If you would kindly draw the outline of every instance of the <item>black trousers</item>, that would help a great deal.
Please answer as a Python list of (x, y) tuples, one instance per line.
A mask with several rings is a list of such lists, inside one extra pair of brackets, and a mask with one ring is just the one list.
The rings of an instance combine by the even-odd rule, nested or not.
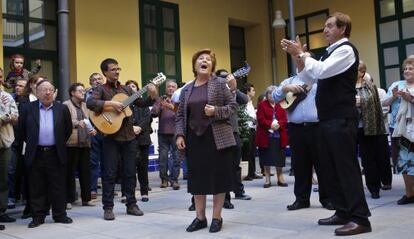
[(130, 141), (117, 141), (106, 135), (103, 140), (103, 156), (101, 164), (102, 168), (102, 178), (103, 192), (102, 197), (103, 209), (113, 208), (114, 204), (114, 196), (115, 182), (117, 174), (117, 169), (119, 162), (121, 162), (122, 184), (122, 190), (127, 200), (127, 206), (135, 205), (137, 201), (135, 196), (136, 178), (136, 160), (137, 142), (135, 139)]
[(67, 171), (67, 179), (66, 183), (67, 187), (67, 196), (66, 203), (72, 203), (77, 200), (76, 195), (76, 173), (78, 173), (79, 180), (81, 192), (81, 198), (82, 202), (87, 202), (91, 200), (91, 176), (90, 153), (90, 147), (67, 147), (68, 156)]
[(365, 198), (360, 167), (356, 157), (357, 121), (353, 119), (332, 119), (330, 120), (321, 120), (319, 126), (318, 139), (319, 143), (318, 152), (320, 159), (320, 169), (322, 179), (326, 184), (326, 190), (329, 198), (336, 208), (336, 215), (342, 218), (348, 219), (360, 225), (370, 225), (368, 218), (371, 215)]
[(364, 135), (364, 131), (361, 127), (358, 131), (358, 141), (362, 165), (364, 169), (365, 179), (366, 185), (371, 193), (378, 192), (381, 187), (381, 183), (388, 185), (392, 184), (392, 173), (391, 169), (388, 142), (387, 136), (385, 135), (368, 136)]
[[(232, 174), (235, 175), (234, 182), (234, 187), (233, 191), (236, 196), (244, 194), (244, 186), (241, 179), (241, 171), (240, 162), (242, 155), (241, 142), (240, 137), (238, 133), (234, 133), (234, 136), (236, 140), (236, 145), (235, 149), (236, 151), (234, 161), (234, 167), (235, 173)], [(225, 200), (230, 201), (231, 195), (230, 197), (230, 192), (227, 192), (225, 196)]]
[(309, 202), (312, 188), (312, 179), (313, 169), (314, 167), (318, 177), (319, 191), (319, 200), (323, 206), (330, 201), (329, 200), (325, 188), (325, 183), (320, 176), (320, 163), (317, 148), (319, 144), (317, 140), (318, 130), (318, 124), (299, 124), (289, 123), (288, 127), (289, 137), (289, 141), (292, 152), (292, 156), (291, 157), (295, 163), (292, 166), (295, 173), (294, 193), (297, 201), (302, 202)]
[(56, 220), (66, 216), (66, 165), (60, 163), (58, 158), (56, 149), (45, 151), (37, 150), (35, 159), (29, 169), (29, 191), (31, 200), (30, 201), (32, 212), (33, 220), (44, 219), (51, 205), (53, 218)]
[(255, 176), (256, 172), (256, 157), (255, 159), (256, 147), (255, 141), (256, 135), (256, 130), (252, 128), (250, 130), (249, 140), (245, 142), (243, 142), (242, 149), (242, 160), (244, 161), (248, 161), (248, 176), (251, 177)]
[(149, 184), (148, 175), (148, 167), (149, 145), (138, 145), (137, 159), (136, 164), (136, 170), (138, 177), (138, 181), (140, 185), (140, 191), (141, 195), (148, 195)]

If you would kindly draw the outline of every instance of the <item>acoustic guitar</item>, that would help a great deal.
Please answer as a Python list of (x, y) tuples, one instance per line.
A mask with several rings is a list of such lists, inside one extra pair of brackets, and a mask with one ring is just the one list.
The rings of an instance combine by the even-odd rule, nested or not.
[(294, 110), (299, 103), (307, 97), (307, 93), (309, 92), (308, 86), (305, 84), (301, 86), (304, 90), (303, 92), (296, 93), (290, 92), (286, 93), (286, 95), (285, 99), (279, 102), (279, 103), (281, 107), (282, 108), (290, 112), (294, 111)]
[[(124, 110), (121, 112), (116, 111), (113, 107), (104, 107), (103, 111), (99, 113), (93, 111), (89, 111), (89, 117), (93, 124), (101, 133), (106, 134), (113, 134), (117, 132), (120, 128), (124, 119), (124, 118), (132, 116), (132, 111), (129, 105), (133, 103), (137, 99), (143, 95), (147, 90), (149, 84), (130, 96), (123, 93), (119, 93), (113, 96), (111, 100), (122, 102), (124, 106)], [(166, 76), (162, 73), (157, 73), (157, 76), (150, 81), (153, 84), (157, 86), (164, 82), (166, 80)]]

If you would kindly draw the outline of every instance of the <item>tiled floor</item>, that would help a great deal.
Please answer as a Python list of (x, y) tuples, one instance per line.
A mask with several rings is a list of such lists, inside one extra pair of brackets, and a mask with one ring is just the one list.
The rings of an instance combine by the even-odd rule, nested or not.
[[(116, 213), (116, 221), (104, 221), (100, 201), (96, 207), (86, 207), (74, 206), (72, 210), (67, 213), (75, 222), (69, 225), (55, 224), (48, 217), (46, 224), (34, 229), (26, 228), (31, 219), (17, 219), (17, 223), (6, 224), (6, 230), (0, 232), (0, 239), (22, 238), (35, 239), (55, 239), (78, 238), (84, 239), (91, 238), (95, 239), (118, 238), (198, 238), (319, 238), (332, 238), (335, 226), (317, 226), (317, 218), (332, 216), (332, 211), (327, 211), (319, 205), (317, 193), (312, 193), (311, 208), (294, 211), (286, 211), (286, 205), (293, 202), (293, 177), (285, 176), (290, 187), (284, 188), (280, 187), (262, 188), (263, 180), (244, 182), (247, 193), (254, 198), (250, 201), (233, 200), (236, 209), (223, 211), (224, 224), (222, 232), (211, 234), (206, 230), (190, 233), (185, 232), (185, 229), (195, 216), (195, 213), (187, 210), (190, 200), (190, 196), (186, 191), (186, 181), (181, 181), (182, 188), (176, 192), (169, 188), (160, 190), (159, 185), (158, 173), (150, 173), (150, 179), (153, 190), (150, 194), (150, 201), (146, 203), (138, 202), (145, 213), (143, 217), (128, 216), (125, 212), (125, 206), (120, 203), (120, 198), (116, 197), (115, 215)], [(374, 232), (360, 236), (356, 238), (391, 238), (396, 236), (400, 238), (412, 238), (414, 233), (414, 205), (397, 206), (396, 201), (403, 195), (404, 188), (402, 177), (394, 175), (393, 189), (389, 191), (381, 191), (381, 199), (375, 200), (371, 199), (368, 194), (367, 200), (372, 212), (371, 220)], [(212, 204), (211, 197), (208, 197), (207, 211), (208, 219), (211, 222)], [(19, 218), (22, 207), (11, 210), (11, 216)]]

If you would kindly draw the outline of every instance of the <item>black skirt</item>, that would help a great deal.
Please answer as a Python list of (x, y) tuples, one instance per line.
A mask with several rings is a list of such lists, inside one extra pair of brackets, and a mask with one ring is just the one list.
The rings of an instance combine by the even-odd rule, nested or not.
[(260, 164), (264, 166), (268, 166), (285, 167), (285, 151), (280, 146), (280, 138), (277, 138), (269, 137), (269, 144), (267, 148), (259, 148), (259, 158)]
[(189, 127), (186, 142), (186, 151), (188, 171), (188, 192), (195, 195), (202, 195), (224, 193), (232, 190), (233, 188), (234, 175), (233, 164), (235, 152), (235, 146), (221, 150), (217, 150), (211, 126), (209, 126), (202, 136), (197, 136)]

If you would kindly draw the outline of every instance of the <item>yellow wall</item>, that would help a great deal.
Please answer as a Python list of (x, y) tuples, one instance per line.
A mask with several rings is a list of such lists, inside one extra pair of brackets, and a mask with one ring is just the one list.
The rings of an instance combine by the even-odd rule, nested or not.
[(215, 52), (218, 64), (218, 68), (230, 69), (230, 64), (229, 32), (228, 28), (229, 24), (245, 27), (246, 53), (246, 57), (249, 63), (252, 67), (252, 71), (248, 79), (256, 85), (256, 91), (260, 92), (264, 90), (267, 85), (271, 84), (270, 44), (267, 17), (267, 0), (228, 0), (224, 1), (220, 0), (168, 0), (168, 2), (179, 4), (181, 52), (181, 58), (183, 81), (187, 81), (193, 79), (191, 60), (193, 54), (198, 50), (204, 48), (210, 48)]
[[(294, 3), (294, 12), (295, 16), (300, 16), (328, 8), (330, 13), (338, 11), (348, 14), (352, 20), (352, 30), (350, 40), (356, 46), (359, 51), (360, 59), (366, 63), (368, 72), (372, 75), (377, 85), (379, 85), (379, 73), (376, 32), (375, 23), (375, 15), (374, 2), (370, 0), (361, 0), (356, 3), (348, 1), (338, 0), (320, 0), (316, 1), (302, 0), (296, 0)], [(283, 80), (287, 75), (287, 62), (286, 53), (282, 51), (279, 43), (281, 38), (284, 37), (284, 30), (276, 30), (276, 42), (278, 74), (278, 81)], [(288, 19), (288, 1), (282, 0), (275, 0), (275, 9), (280, 9), (284, 18)]]
[[(96, 72), (100, 72), (100, 64), (103, 59), (108, 58), (114, 58), (118, 61), (122, 71), (120, 77), (121, 82), (133, 79), (140, 81), (141, 76), (140, 53), (140, 43), (138, 13), (138, 0), (132, 0), (115, 1), (111, 0), (72, 0), (70, 7), (71, 15), (71, 41), (71, 59), (72, 67), (71, 74), (72, 81), (77, 81), (89, 85), (88, 79), (91, 73)], [(76, 29), (76, 33), (74, 35), (74, 29)]]

